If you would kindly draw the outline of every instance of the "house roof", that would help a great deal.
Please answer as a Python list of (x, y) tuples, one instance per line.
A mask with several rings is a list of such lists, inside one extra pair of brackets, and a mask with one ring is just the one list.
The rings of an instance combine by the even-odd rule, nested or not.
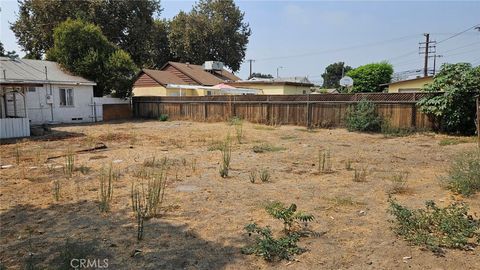
[(418, 80), (433, 79), (434, 76), (427, 76), (423, 77), (420, 77), (409, 79), (397, 81), (389, 83), (379, 85), (382, 86), (386, 86), (400, 83), (409, 82), (410, 82)]
[(143, 72), (149, 76), (154, 80), (159, 83), (163, 85), (172, 84), (187, 84), (183, 80), (174, 74), (170, 72), (166, 71), (147, 69), (142, 69)]
[(17, 83), (21, 84), (32, 83), (42, 83), (77, 85), (77, 84), (84, 85), (96, 85), (96, 83), (83, 78), (79, 76), (75, 76), (61, 68), (59, 64), (55, 62), (42, 60), (20, 59), (12, 59), (8, 57), (0, 57), (0, 83)]
[(313, 87), (314, 85), (315, 84), (309, 82), (303, 81), (293, 81), (278, 79), (266, 79), (260, 80), (256, 79), (258, 80), (250, 80), (242, 81), (228, 82), (227, 84), (235, 86), (236, 85), (266, 85), (264, 84), (271, 85), (285, 85), (298, 86)]
[(225, 81), (236, 81), (241, 79), (229, 71), (223, 69), (220, 71), (215, 71), (209, 72), (204, 69), (203, 66), (191, 64), (175, 62), (170, 61), (164, 65), (160, 70), (165, 70), (169, 65), (172, 66), (193, 80), (202, 85), (215, 85), (221, 83)]

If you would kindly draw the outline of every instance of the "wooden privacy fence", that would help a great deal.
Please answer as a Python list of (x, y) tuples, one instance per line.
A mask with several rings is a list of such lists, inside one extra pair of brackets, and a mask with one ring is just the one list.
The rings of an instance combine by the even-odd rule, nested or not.
[(184, 96), (180, 97), (164, 96), (133, 97), (133, 104), (134, 116), (140, 118), (156, 118), (163, 114), (168, 115), (170, 119), (177, 120), (208, 121), (225, 121), (235, 116), (246, 120), (250, 122), (274, 125), (280, 124), (301, 125), (311, 127), (326, 127), (343, 126), (347, 108), (363, 99), (369, 100), (375, 103), (379, 115), (388, 120), (392, 127), (405, 128), (430, 129), (434, 126), (432, 121), (424, 114), (417, 109), (416, 102), (423, 97), (430, 94), (422, 93), (359, 93), (357, 94), (322, 94), (300, 95), (248, 95), (226, 96)]

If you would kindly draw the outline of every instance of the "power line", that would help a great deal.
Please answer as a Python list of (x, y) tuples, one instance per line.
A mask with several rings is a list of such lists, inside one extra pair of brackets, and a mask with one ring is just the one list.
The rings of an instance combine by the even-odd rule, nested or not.
[(256, 61), (266, 61), (280, 59), (296, 58), (327, 53), (337, 52), (341, 51), (350, 50), (358, 48), (374, 46), (380, 45), (385, 43), (396, 42), (400, 40), (409, 39), (419, 36), (416, 34), (414, 35), (410, 35), (392, 39), (381, 41), (364, 44), (346, 47), (335, 49), (330, 49), (322, 51), (301, 54), (284, 56), (272, 57), (256, 59)]
[(477, 25), (474, 25), (466, 29), (451, 36), (447, 38), (437, 42), (437, 44), (444, 42), (460, 35), (466, 32), (479, 26), (480, 26), (480, 24), (475, 24)]
[(444, 53), (460, 49), (468, 47), (472, 45), (479, 44), (480, 42), (480, 41), (476, 41), (478, 42), (471, 43), (463, 46), (448, 50), (443, 52)]

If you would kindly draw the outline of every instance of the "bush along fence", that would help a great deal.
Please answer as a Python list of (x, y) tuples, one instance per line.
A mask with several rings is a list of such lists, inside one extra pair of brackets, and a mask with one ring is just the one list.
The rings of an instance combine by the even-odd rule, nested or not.
[(434, 122), (417, 108), (417, 101), (430, 94), (426, 93), (359, 93), (355, 94), (322, 94), (300, 95), (248, 95), (226, 96), (161, 96), (133, 97), (133, 104), (134, 116), (138, 118), (158, 118), (162, 115), (168, 115), (169, 119), (176, 120), (205, 121), (213, 122), (218, 121), (225, 121), (233, 117), (238, 117), (250, 122), (272, 125), (297, 125), (311, 127), (339, 127), (344, 126), (344, 121), (348, 108), (362, 100), (369, 100), (375, 104), (378, 115), (387, 121), (391, 127), (396, 128), (421, 129), (426, 130), (434, 128)]

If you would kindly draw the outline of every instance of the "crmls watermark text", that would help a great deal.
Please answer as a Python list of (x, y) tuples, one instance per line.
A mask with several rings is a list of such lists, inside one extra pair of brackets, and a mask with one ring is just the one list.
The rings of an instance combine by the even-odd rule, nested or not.
[(104, 269), (108, 268), (108, 259), (102, 259), (104, 260), (98, 259), (77, 259), (75, 258), (70, 261), (70, 266), (75, 269)]

